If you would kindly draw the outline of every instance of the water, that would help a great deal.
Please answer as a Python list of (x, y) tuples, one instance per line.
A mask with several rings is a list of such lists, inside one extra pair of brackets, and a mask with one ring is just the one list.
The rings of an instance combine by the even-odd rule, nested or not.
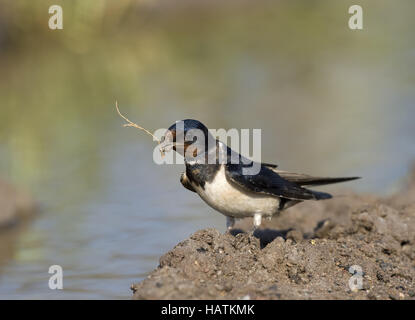
[[(152, 161), (153, 143), (147, 135), (134, 129), (121, 127), (122, 120), (115, 113), (114, 104), (117, 99), (123, 112), (132, 120), (151, 129), (170, 126), (177, 119), (196, 118), (213, 128), (262, 128), (262, 160), (279, 164), (280, 168), (319, 175), (361, 175), (364, 179), (343, 186), (355, 191), (385, 194), (395, 191), (415, 158), (414, 137), (415, 96), (413, 71), (415, 47), (412, 35), (413, 23), (407, 17), (411, 7), (410, 0), (394, 11), (385, 0), (367, 16), (365, 30), (357, 34), (345, 28), (346, 2), (330, 6), (325, 2), (316, 2), (313, 7), (298, 3), (281, 6), (265, 4), (254, 9), (211, 9), (201, 12), (196, 9), (152, 10), (137, 13), (140, 18), (152, 12), (154, 20), (136, 19), (135, 11), (117, 24), (114, 17), (96, 7), (95, 22), (77, 25), (86, 32), (74, 31), (71, 25), (80, 20), (74, 8), (66, 19), (64, 31), (59, 35), (28, 25), (19, 36), (20, 46), (3, 46), (0, 63), (3, 76), (0, 82), (0, 175), (31, 192), (42, 205), (42, 212), (34, 219), (1, 237), (8, 249), (0, 253), (0, 298), (97, 299), (123, 299), (131, 297), (130, 284), (142, 279), (157, 266), (159, 257), (198, 229), (212, 227), (224, 231), (225, 219), (180, 185), (179, 178), (183, 166), (158, 166)], [(48, 288), (49, 265), (62, 265), (64, 272), (64, 291), (53, 291)], [(386, 11), (389, 15), (388, 26), (379, 19)], [(42, 5), (34, 5), (35, 16), (43, 11)], [(12, 27), (14, 14), (10, 14), (6, 22)], [(323, 188), (335, 193), (341, 186)]]

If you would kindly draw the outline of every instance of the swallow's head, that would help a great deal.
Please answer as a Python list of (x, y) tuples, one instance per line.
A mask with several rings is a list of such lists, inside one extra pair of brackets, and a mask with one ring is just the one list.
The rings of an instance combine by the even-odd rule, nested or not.
[(161, 139), (162, 147), (162, 152), (167, 152), (172, 149), (179, 153), (187, 159), (195, 157), (202, 154), (207, 151), (209, 139), (213, 139), (213, 137), (206, 126), (197, 120), (189, 119), (178, 121), (169, 127), (164, 135)]

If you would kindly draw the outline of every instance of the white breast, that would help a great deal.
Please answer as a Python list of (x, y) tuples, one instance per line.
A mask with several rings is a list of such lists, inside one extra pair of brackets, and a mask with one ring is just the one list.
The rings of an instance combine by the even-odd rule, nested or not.
[(209, 205), (225, 215), (237, 218), (249, 217), (254, 215), (256, 213), (260, 213), (264, 216), (271, 216), (277, 213), (280, 200), (279, 198), (252, 192), (247, 192), (234, 184), (228, 181), (225, 174), (225, 170), (224, 166), (221, 166), (213, 181), (205, 184), (205, 189), (194, 185), (194, 188), (202, 199)]

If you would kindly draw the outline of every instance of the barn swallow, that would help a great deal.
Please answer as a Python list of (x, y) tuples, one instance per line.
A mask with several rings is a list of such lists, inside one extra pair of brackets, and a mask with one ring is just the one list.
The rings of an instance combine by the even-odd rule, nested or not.
[[(197, 120), (188, 119), (177, 122), (170, 126), (161, 140), (163, 153), (172, 149), (184, 157), (185, 170), (180, 177), (180, 181), (185, 188), (196, 193), (211, 207), (226, 216), (226, 223), (228, 231), (234, 226), (236, 219), (253, 217), (254, 230), (260, 226), (262, 218), (271, 218), (278, 215), (281, 211), (305, 200), (320, 200), (333, 198), (330, 194), (305, 188), (305, 186), (316, 186), (348, 181), (357, 179), (360, 177), (339, 177), (335, 178), (319, 177), (277, 170), (277, 165), (264, 163), (259, 163), (260, 168), (258, 174), (243, 174), (244, 163), (246, 163), (246, 158), (235, 152), (225, 144), (212, 136), (207, 127)], [(200, 132), (204, 139), (185, 139), (191, 131)], [(235, 164), (231, 159), (236, 155), (241, 161)], [(218, 161), (221, 156), (226, 161)], [(213, 157), (214, 161), (207, 161)]]

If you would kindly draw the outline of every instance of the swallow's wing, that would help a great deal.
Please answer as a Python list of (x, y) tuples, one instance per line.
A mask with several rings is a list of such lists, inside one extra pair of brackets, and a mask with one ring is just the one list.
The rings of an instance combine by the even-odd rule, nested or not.
[(316, 186), (336, 183), (345, 182), (361, 178), (359, 177), (316, 177), (304, 174), (294, 173), (280, 170), (276, 169), (276, 166), (267, 164), (262, 164), (267, 167), (276, 173), (284, 179), (299, 185), (302, 186)]
[(229, 181), (248, 191), (276, 196), (294, 200), (321, 199), (326, 199), (331, 197), (329, 194), (321, 192), (317, 192), (303, 188), (300, 186), (283, 178), (274, 171), (266, 166), (262, 165), (259, 173), (255, 175), (242, 175), (242, 165), (238, 164), (227, 164), (225, 168), (226, 176)]

